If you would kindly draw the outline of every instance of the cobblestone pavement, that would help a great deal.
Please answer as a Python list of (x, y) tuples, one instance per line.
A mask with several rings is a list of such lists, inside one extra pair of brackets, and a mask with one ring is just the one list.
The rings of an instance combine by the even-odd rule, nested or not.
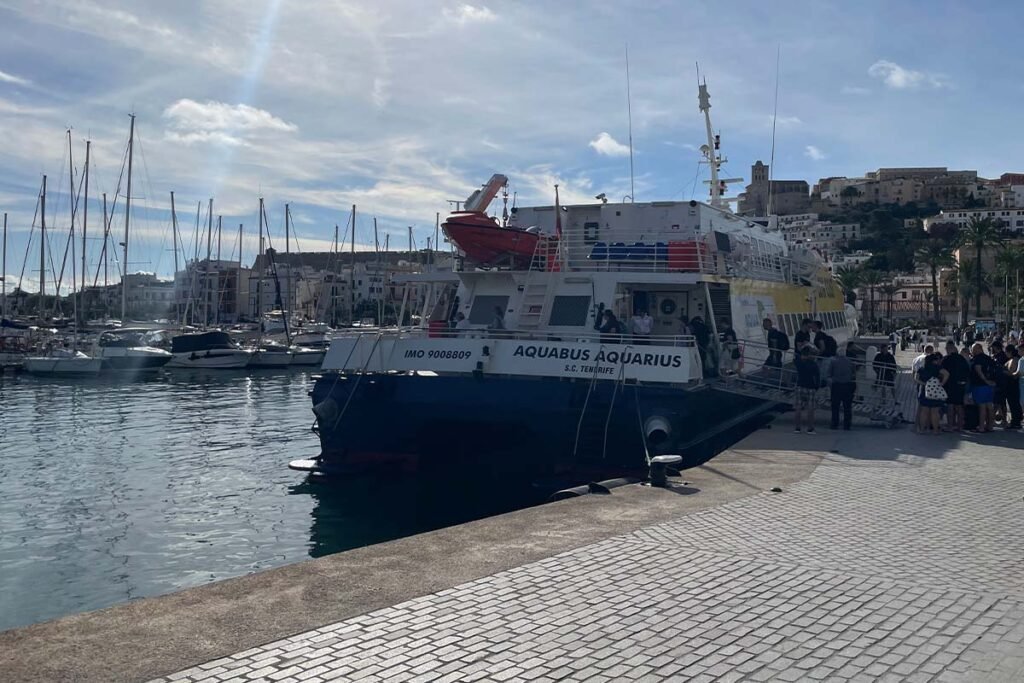
[[(1024, 456), (1013, 435), (998, 435), (999, 446), (956, 442), (950, 437), (917, 437), (905, 431), (854, 432), (842, 435), (805, 436), (797, 445), (824, 450), (836, 445), (847, 455), (829, 454), (812, 476), (780, 493), (767, 492), (566, 553), (179, 672), (161, 681), (275, 680), (280, 681), (656, 681), (1023, 681), (1024, 675)], [(928, 450), (933, 457), (906, 455), (909, 449)], [(755, 435), (750, 442), (782, 440)]]

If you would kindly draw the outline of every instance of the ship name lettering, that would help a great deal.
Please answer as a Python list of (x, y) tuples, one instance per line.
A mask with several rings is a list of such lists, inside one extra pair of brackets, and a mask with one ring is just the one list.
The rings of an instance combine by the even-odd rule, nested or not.
[(513, 353), (513, 356), (543, 359), (558, 359), (563, 360), (586, 361), (590, 360), (590, 349), (585, 349), (564, 347), (529, 345), (525, 345), (519, 344)]

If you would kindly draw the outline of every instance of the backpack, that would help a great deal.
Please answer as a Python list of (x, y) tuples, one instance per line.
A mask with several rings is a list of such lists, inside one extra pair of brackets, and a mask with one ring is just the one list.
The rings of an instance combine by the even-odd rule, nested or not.
[(778, 330), (773, 330), (776, 343), (776, 349), (780, 351), (786, 351), (790, 349), (789, 336)]

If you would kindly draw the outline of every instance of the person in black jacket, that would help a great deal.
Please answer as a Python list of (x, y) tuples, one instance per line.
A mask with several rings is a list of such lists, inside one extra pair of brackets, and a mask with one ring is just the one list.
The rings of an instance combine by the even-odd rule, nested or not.
[(768, 357), (764, 365), (768, 367), (781, 368), (783, 363), (783, 353), (789, 350), (790, 344), (788, 335), (784, 332), (774, 328), (773, 321), (769, 318), (763, 319), (763, 328), (766, 332), (766, 338), (768, 349)]

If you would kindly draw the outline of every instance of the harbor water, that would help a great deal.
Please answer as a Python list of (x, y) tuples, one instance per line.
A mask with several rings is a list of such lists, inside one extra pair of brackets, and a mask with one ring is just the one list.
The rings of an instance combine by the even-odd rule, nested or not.
[(313, 376), (300, 372), (174, 371), (141, 380), (41, 380), (26, 376), (0, 376), (0, 630), (177, 590), (507, 511), (544, 500), (550, 492), (517, 485), (485, 486), (451, 477), (432, 479), (385, 476), (312, 484), (304, 474), (287, 469), (289, 460), (315, 456), (319, 450), (308, 395)]

